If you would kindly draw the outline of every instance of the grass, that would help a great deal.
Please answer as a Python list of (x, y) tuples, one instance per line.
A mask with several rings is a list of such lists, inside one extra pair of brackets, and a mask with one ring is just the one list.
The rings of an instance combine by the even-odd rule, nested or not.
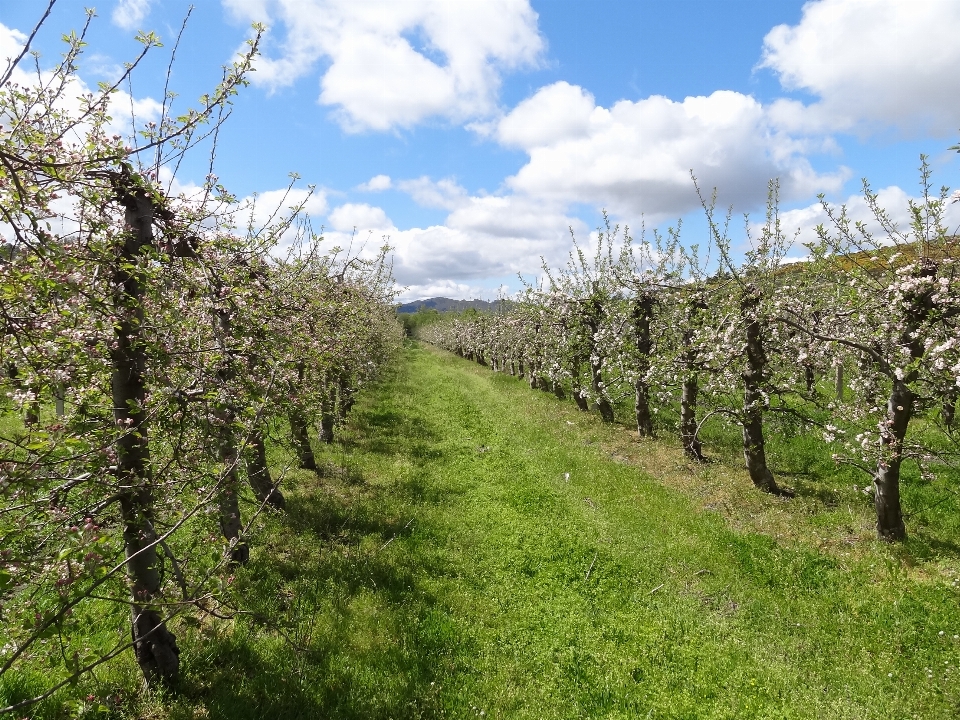
[(74, 692), (95, 699), (62, 712), (49, 704), (42, 716), (213, 718), (881, 718), (943, 718), (960, 716), (960, 591), (952, 584), (960, 574), (959, 554), (935, 516), (905, 546), (889, 547), (872, 539), (868, 500), (809, 463), (814, 449), (771, 448), (774, 469), (795, 473), (798, 497), (791, 501), (757, 494), (722, 442), (714, 464), (690, 465), (669, 441), (639, 441), (623, 426), (608, 426), (545, 393), (532, 392), (519, 381), (440, 352), (410, 345), (398, 370), (360, 400), (341, 444), (322, 451), (324, 473), (295, 473), (288, 488), (288, 514), (263, 517), (249, 566), (239, 571), (229, 588), (252, 614), (229, 621), (180, 623), (185, 676), (175, 697), (136, 695), (132, 662), (118, 663)]

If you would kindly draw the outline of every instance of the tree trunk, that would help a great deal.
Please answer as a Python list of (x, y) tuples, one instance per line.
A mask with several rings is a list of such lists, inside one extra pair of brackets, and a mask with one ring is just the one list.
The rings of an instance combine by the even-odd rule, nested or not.
[(308, 470), (317, 471), (318, 469), (313, 451), (311, 445), (309, 435), (308, 425), (302, 414), (299, 410), (291, 410), (288, 416), (294, 448), (298, 458), (300, 468)]
[(54, 386), (55, 412), (57, 417), (63, 417), (65, 414), (65, 388), (61, 385)]
[(741, 300), (741, 314), (745, 323), (746, 357), (746, 366), (741, 375), (744, 387), (743, 434), (743, 443), (745, 463), (752, 482), (758, 489), (779, 495), (781, 491), (766, 463), (762, 416), (765, 402), (761, 389), (761, 385), (767, 369), (767, 360), (763, 343), (761, 322), (757, 316), (760, 302), (760, 294), (752, 288), (747, 288)]
[(118, 186), (118, 198), (125, 208), (125, 219), (128, 227), (113, 270), (113, 303), (116, 316), (114, 342), (110, 352), (112, 398), (115, 422), (123, 431), (116, 443), (116, 469), (127, 572), (131, 590), (131, 630), (135, 656), (148, 685), (171, 685), (177, 680), (179, 672), (179, 652), (174, 635), (168, 631), (155, 603), (161, 595), (161, 579), (157, 549), (157, 538), (153, 522), (153, 497), (145, 403), (146, 393), (145, 371), (147, 358), (142, 333), (144, 318), (143, 306), (145, 291), (137, 264), (142, 249), (152, 244), (154, 207), (148, 195), (141, 190), (132, 192)]
[(689, 373), (683, 383), (681, 389), (680, 433), (683, 450), (691, 459), (701, 462), (705, 461), (697, 431), (697, 401), (699, 390), (698, 376), (694, 373)]
[(804, 366), (804, 376), (807, 393), (812, 395), (815, 385), (815, 373), (812, 364), (806, 363)]
[(558, 381), (553, 381), (552, 388), (553, 386), (553, 392), (556, 397), (561, 400), (565, 400), (565, 393), (562, 384)]
[(337, 397), (337, 409), (339, 420), (343, 423), (355, 403), (355, 394), (354, 390), (350, 385), (350, 376), (346, 373), (341, 373), (338, 378)]
[(646, 382), (641, 380), (637, 380), (634, 385), (635, 389), (635, 417), (639, 436), (644, 437), (654, 437), (652, 418), (649, 405), (649, 388)]
[[(294, 449), (297, 454), (300, 468), (314, 471), (318, 470), (310, 441), (308, 423), (301, 408), (294, 404), (288, 413), (288, 417)], [(305, 366), (302, 361), (297, 366), (298, 385), (302, 388), (305, 381)]]
[(695, 318), (700, 311), (706, 308), (704, 301), (696, 295), (688, 299), (686, 309), (686, 328), (683, 333), (682, 340), (684, 349), (681, 355), (681, 361), (685, 372), (681, 390), (680, 434), (683, 449), (687, 456), (699, 462), (704, 462), (706, 459), (702, 452), (702, 446), (698, 436), (697, 405), (699, 390), (699, 381), (697, 363), (697, 352), (693, 343)]
[(614, 422), (614, 412), (609, 402), (603, 394), (603, 388), (601, 371), (601, 367), (599, 363), (591, 363), (591, 379), (593, 392), (594, 392), (596, 407), (600, 414), (603, 422), (611, 423)]
[(601, 309), (597, 303), (593, 302), (590, 306), (590, 314), (586, 321), (589, 332), (589, 361), (591, 385), (595, 401), (595, 405), (601, 416), (602, 422), (611, 423), (615, 420), (612, 407), (603, 392), (602, 366), (597, 356), (597, 349), (595, 343), (595, 338), (599, 328)]
[(233, 411), (224, 410), (219, 413), (219, 452), (223, 468), (218, 495), (219, 522), (222, 534), (230, 548), (231, 563), (236, 564), (245, 564), (249, 559), (249, 548), (246, 542), (241, 539), (242, 525), (238, 497), (240, 481), (238, 473), (239, 455), (233, 423)]
[(248, 481), (255, 496), (260, 503), (266, 502), (276, 508), (281, 510), (285, 508), (285, 498), (273, 482), (267, 465), (265, 444), (263, 436), (259, 430), (255, 430), (251, 435), (249, 443), (250, 449), (248, 463)]
[(844, 369), (841, 361), (837, 363), (835, 371), (835, 391), (837, 400), (842, 402), (844, 393)]
[(321, 400), (320, 407), (321, 411), (320, 424), (320, 432), (319, 437), (320, 441), (326, 444), (331, 444), (334, 440), (335, 412), (336, 410), (333, 383), (331, 379), (327, 377), (324, 382), (324, 391)]
[(648, 294), (642, 293), (635, 298), (633, 308), (634, 336), (638, 357), (638, 365), (637, 370), (639, 377), (634, 383), (635, 393), (635, 417), (639, 437), (653, 437), (654, 433), (649, 401), (649, 386), (645, 378), (650, 368), (650, 355), (652, 350), (651, 329), (654, 306), (654, 298)]
[(948, 430), (952, 430), (952, 426), (954, 421), (958, 397), (958, 390), (954, 388), (947, 392), (942, 401), (941, 416), (945, 426)]
[(886, 457), (880, 459), (874, 479), (874, 502), (877, 519), (877, 530), (879, 538), (888, 541), (900, 541), (906, 538), (900, 499), (899, 484), (903, 442), (911, 416), (915, 397), (904, 381), (895, 380), (891, 394), (887, 404), (886, 429), (881, 431), (881, 446)]
[(589, 405), (587, 400), (584, 396), (581, 388), (575, 388), (572, 394), (579, 411), (584, 412), (589, 412)]

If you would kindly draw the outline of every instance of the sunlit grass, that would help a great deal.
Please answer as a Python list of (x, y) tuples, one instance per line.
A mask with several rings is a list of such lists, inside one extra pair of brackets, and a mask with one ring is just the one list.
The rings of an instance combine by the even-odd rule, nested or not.
[[(626, 426), (608, 426), (545, 393), (532, 392), (519, 381), (437, 351), (410, 346), (401, 369), (360, 400), (342, 443), (322, 450), (322, 477), (297, 471), (287, 485), (289, 514), (263, 516), (249, 566), (237, 572), (230, 590), (250, 614), (232, 620), (178, 624), (185, 675), (176, 697), (154, 698), (138, 695), (131, 661), (108, 669), (76, 692), (123, 696), (113, 709), (98, 716), (201, 718), (947, 718), (960, 714), (960, 592), (952, 586), (959, 556), (936, 521), (904, 547), (885, 546), (872, 538), (869, 500), (812, 461), (816, 448), (772, 447), (771, 461), (800, 492), (792, 501), (753, 491), (731, 444), (713, 443), (714, 463), (692, 466), (669, 438), (639, 442)], [(94, 702), (77, 714), (98, 717)]]

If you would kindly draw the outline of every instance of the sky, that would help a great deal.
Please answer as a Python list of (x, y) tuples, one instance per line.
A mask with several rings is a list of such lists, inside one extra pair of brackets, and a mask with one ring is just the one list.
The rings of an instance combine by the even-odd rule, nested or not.
[[(310, 196), (305, 207), (330, 246), (374, 248), (389, 242), (401, 301), (438, 296), (493, 299), (501, 287), (513, 292), (538, 275), (543, 260), (554, 267), (565, 263), (573, 235), (585, 245), (607, 214), (634, 234), (683, 222), (683, 242), (704, 244), (707, 230), (690, 171), (708, 194), (716, 187), (719, 207), (762, 221), (769, 180), (779, 178), (783, 226), (803, 242), (825, 218), (818, 195), (868, 221), (860, 190), (866, 177), (891, 215), (906, 225), (908, 199), (918, 195), (920, 154), (929, 155), (934, 185), (960, 186), (960, 156), (948, 148), (960, 142), (960, 3), (955, 0), (304, 0), (195, 0), (170, 72), (176, 107), (184, 109), (214, 87), (258, 21), (268, 27), (251, 85), (240, 92), (218, 139), (215, 173), (238, 198), (258, 197), (258, 209), (282, 203), (290, 172), (300, 176), (289, 202)], [(190, 5), (187, 0), (105, 0), (97, 6), (78, 74), (89, 87), (114, 80), (138, 53), (137, 30), (154, 31), (165, 45), (151, 52), (125, 91), (127, 117), (132, 97), (138, 123), (156, 119), (171, 52)], [(35, 41), (41, 68), (51, 66), (62, 51), (61, 34), (83, 27), (88, 0), (59, 0)], [(48, 0), (0, 0), (0, 61), (15, 54), (44, 11)], [(180, 187), (200, 185), (208, 171), (208, 156), (198, 151), (176, 171)], [(748, 246), (741, 220), (732, 230), (739, 250)], [(950, 206), (949, 221), (960, 225), (960, 203)]]

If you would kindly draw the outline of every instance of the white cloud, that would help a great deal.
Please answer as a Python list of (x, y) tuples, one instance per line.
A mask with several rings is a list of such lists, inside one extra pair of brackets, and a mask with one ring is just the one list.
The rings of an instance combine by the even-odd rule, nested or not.
[(0, 71), (6, 71), (9, 66), (8, 63), (12, 62), (19, 54), (22, 50), (27, 40), (27, 36), (23, 33), (13, 28), (9, 28), (0, 23)]
[[(541, 255), (554, 267), (565, 262), (570, 248), (569, 225), (576, 227), (579, 237), (586, 237), (586, 229), (581, 222), (535, 200), (523, 197), (468, 198), (468, 204), (452, 213), (444, 224), (421, 228), (397, 229), (380, 208), (357, 204), (347, 204), (334, 209), (328, 217), (331, 230), (325, 233), (326, 243), (342, 247), (360, 242), (371, 248), (378, 247), (383, 236), (393, 249), (393, 269), (398, 285), (412, 288), (406, 297), (424, 297), (430, 294), (451, 294), (453, 286), (463, 285), (473, 288), (482, 284), (481, 279), (495, 277), (515, 277), (519, 272), (529, 276), (540, 272)], [(464, 297), (470, 294), (461, 287), (455, 296)]]
[(152, 0), (118, 0), (117, 4), (112, 13), (112, 22), (125, 30), (135, 30), (140, 29), (140, 24), (149, 13)]
[(689, 172), (693, 170), (706, 192), (717, 186), (721, 205), (733, 204), (740, 210), (752, 209), (765, 200), (768, 180), (779, 176), (784, 197), (790, 198), (838, 189), (847, 176), (844, 170), (831, 174), (817, 174), (803, 155), (812, 145), (786, 135), (772, 121), (766, 109), (752, 97), (729, 91), (718, 91), (707, 97), (689, 97), (680, 102), (656, 95), (636, 102), (621, 100), (608, 109), (595, 104), (591, 96), (578, 87), (559, 82), (542, 89), (501, 119), (494, 132), (499, 142), (525, 149), (530, 161), (505, 182), (514, 192), (558, 204), (585, 203), (607, 208), (615, 214), (635, 218), (643, 213), (654, 222), (690, 211), (698, 205)]
[[(483, 236), (489, 241), (496, 239), (504, 244), (501, 251), (509, 256), (513, 247), (524, 245), (528, 240), (561, 244), (564, 248), (569, 245), (569, 228), (583, 229), (582, 223), (564, 212), (561, 205), (522, 195), (471, 197), (467, 203), (450, 214), (446, 222), (447, 226), (471, 234)], [(536, 258), (550, 248), (542, 247), (533, 257)], [(539, 260), (534, 263), (539, 267)], [(515, 267), (517, 271), (523, 268)]]
[(523, 101), (501, 120), (496, 129), (497, 139), (504, 145), (528, 149), (551, 145), (561, 141), (583, 137), (589, 133), (592, 114), (603, 109), (596, 107), (593, 96), (581, 88), (562, 81), (543, 88), (530, 98)]
[[(796, 251), (801, 251), (799, 243), (808, 243), (817, 241), (816, 228), (821, 223), (829, 230), (833, 230), (832, 223), (821, 205), (817, 203), (808, 206), (781, 212), (780, 216), (782, 232), (790, 239), (798, 231)], [(913, 197), (898, 186), (889, 186), (876, 192), (879, 207), (885, 210), (890, 218), (896, 225), (901, 233), (909, 234), (911, 218), (909, 207), (910, 200), (919, 203), (921, 198)], [(880, 241), (884, 236), (884, 231), (877, 221), (862, 195), (852, 195), (841, 205), (845, 207), (852, 226), (859, 221)], [(960, 204), (952, 203), (947, 206), (944, 221), (949, 232), (956, 233), (960, 222)], [(831, 207), (838, 216), (841, 206), (831, 204)], [(754, 224), (753, 231), (759, 231), (759, 225)]]
[[(112, 118), (105, 128), (107, 135), (117, 134), (128, 137), (133, 136), (132, 119), (136, 119), (138, 131), (147, 123), (159, 121), (162, 110), (162, 104), (150, 97), (132, 98), (126, 91), (118, 90), (110, 95), (108, 113)], [(85, 110), (81, 98), (88, 95), (97, 96), (97, 90), (91, 87), (77, 75), (72, 75), (56, 99), (56, 106), (68, 117), (83, 117)], [(23, 33), (0, 23), (0, 71), (6, 71), (9, 62), (20, 53), (28, 37)], [(38, 82), (50, 83), (54, 75), (48, 70), (41, 70), (39, 79), (35, 71), (27, 72), (22, 61), (12, 72), (11, 81), (24, 87), (35, 87)], [(85, 134), (90, 129), (88, 123), (80, 122), (65, 136), (66, 140), (82, 143), (86, 141)]]
[(396, 300), (401, 303), (421, 299), (425, 299), (433, 297), (445, 297), (455, 299), (475, 299), (482, 298), (489, 301), (496, 298), (497, 290), (478, 285), (459, 282), (452, 280), (443, 280), (436, 282), (418, 285), (405, 286)]
[(435, 182), (426, 176), (415, 179), (400, 181), (397, 187), (411, 196), (417, 204), (423, 207), (453, 210), (463, 206), (468, 202), (467, 191), (452, 178), (445, 178)]
[(237, 19), (259, 21), (284, 28), (285, 36), (273, 38), (265, 56), (258, 60), (253, 82), (275, 88), (286, 86), (309, 73), (322, 57), (330, 61), (321, 79), (320, 103), (334, 107), (341, 126), (350, 131), (379, 130), (410, 127), (432, 116), (459, 121), (494, 114), (502, 71), (536, 63), (544, 46), (536, 27), (537, 16), (526, 0), (371, 0), (362, 3), (351, 0), (221, 0)]
[(328, 218), (330, 226), (336, 231), (345, 232), (351, 232), (354, 228), (361, 233), (369, 231), (389, 231), (394, 229), (394, 225), (381, 208), (361, 203), (347, 203), (336, 208), (330, 212)]
[(388, 175), (380, 174), (371, 178), (369, 181), (358, 186), (357, 189), (362, 192), (376, 192), (391, 189), (392, 185), (392, 180)]
[(955, 132), (960, 114), (960, 42), (960, 3), (953, 0), (821, 0), (805, 3), (801, 20), (796, 26), (779, 25), (766, 34), (761, 66), (775, 71), (786, 88), (807, 91), (819, 97), (819, 101), (808, 106), (792, 99), (776, 102), (775, 115), (782, 128), (806, 132), (863, 131), (895, 126), (908, 133), (932, 132), (942, 134)]
[[(293, 208), (300, 208), (301, 219), (310, 219), (314, 232), (319, 232), (318, 218), (322, 217), (328, 208), (326, 194), (320, 190), (310, 190), (303, 188), (284, 189), (266, 191), (242, 198), (235, 208), (236, 214), (235, 219), (240, 227), (258, 233), (268, 225), (290, 217)], [(280, 252), (284, 251), (295, 240), (297, 228), (295, 223), (279, 240)], [(200, 187), (190, 186), (194, 197), (200, 191)], [(192, 194), (187, 192), (188, 198)]]

